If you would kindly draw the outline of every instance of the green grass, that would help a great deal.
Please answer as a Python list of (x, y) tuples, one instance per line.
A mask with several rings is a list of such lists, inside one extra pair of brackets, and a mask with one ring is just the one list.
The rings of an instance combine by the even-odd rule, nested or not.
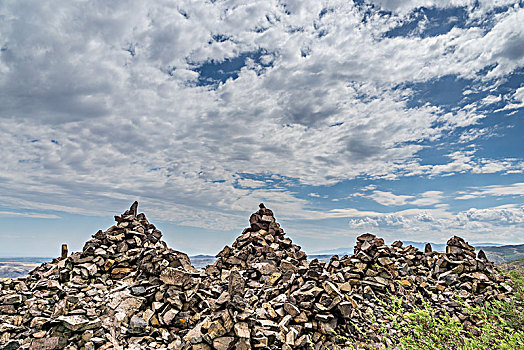
[(512, 279), (513, 292), (508, 300), (497, 300), (491, 301), (480, 307), (473, 307), (465, 305), (463, 311), (475, 322), (469, 326), (462, 324), (458, 319), (447, 314), (437, 316), (435, 311), (429, 303), (424, 303), (422, 307), (417, 308), (411, 312), (405, 313), (398, 300), (393, 299), (393, 307), (389, 316), (393, 322), (394, 328), (400, 335), (391, 349), (409, 350), (414, 349), (433, 349), (446, 350), (450, 349), (463, 350), (488, 349), (505, 349), (509, 350), (524, 349), (524, 270), (514, 270), (507, 273)]
[(382, 327), (380, 331), (384, 337), (391, 339), (393, 343), (372, 345), (369, 343), (363, 342), (359, 344), (343, 336), (337, 336), (339, 342), (347, 344), (340, 349), (356, 350), (367, 349), (416, 350), (421, 349), (434, 350), (475, 350), (480, 349), (499, 350), (524, 350), (524, 268), (507, 272), (511, 280), (513, 291), (507, 300), (495, 300), (488, 302), (482, 306), (473, 307), (463, 303), (462, 313), (468, 315), (473, 324), (465, 325), (457, 318), (445, 313), (437, 315), (437, 312), (428, 301), (410, 311), (403, 308), (403, 300), (392, 295), (389, 303), (380, 302), (381, 307), (385, 309), (393, 327), (389, 329)]

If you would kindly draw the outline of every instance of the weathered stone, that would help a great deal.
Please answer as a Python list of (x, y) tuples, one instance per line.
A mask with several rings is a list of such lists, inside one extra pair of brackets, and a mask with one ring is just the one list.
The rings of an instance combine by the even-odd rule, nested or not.
[(208, 344), (202, 343), (198, 343), (200, 344), (196, 344), (192, 345), (191, 350), (211, 350), (211, 348)]
[(31, 350), (41, 350), (60, 349), (64, 348), (64, 347), (67, 343), (67, 342), (65, 338), (57, 337), (51, 337), (47, 338), (35, 339), (31, 342), (31, 344), (29, 348)]
[(83, 316), (78, 315), (75, 315), (71, 316), (61, 316), (57, 318), (57, 320), (62, 322), (63, 325), (67, 328), (72, 331), (77, 331), (81, 329), (89, 324), (89, 320)]
[(484, 261), (488, 260), (487, 259), (485, 252), (483, 250), (479, 250), (478, 255), (477, 254), (478, 259), (480, 259)]
[(244, 322), (241, 322), (234, 325), (235, 335), (240, 338), (250, 338), (250, 332), (248, 324)]
[(163, 314), (162, 319), (165, 325), (172, 325), (178, 313), (179, 312), (173, 309), (169, 309)]
[(253, 268), (258, 270), (262, 275), (270, 275), (275, 272), (277, 271), (277, 269), (275, 265), (265, 262), (267, 263), (256, 263), (252, 265)]
[(233, 337), (220, 337), (213, 340), (213, 347), (218, 350), (226, 350), (231, 349), (234, 344), (235, 338)]
[(228, 291), (230, 297), (234, 297), (236, 295), (243, 296), (244, 294), (245, 284), (245, 280), (244, 279), (239, 272), (235, 270), (231, 272), (229, 276)]
[(283, 307), (286, 312), (293, 317), (294, 317), (300, 314), (300, 310), (294, 305), (290, 303), (286, 302)]
[(192, 278), (190, 274), (186, 271), (180, 268), (167, 267), (167, 268), (163, 270), (160, 276), (160, 279), (163, 283), (182, 287), (190, 283)]
[(130, 333), (139, 334), (145, 331), (147, 325), (146, 321), (142, 318), (136, 315), (134, 315), (131, 319), (129, 323), (129, 329)]
[(227, 332), (226, 330), (220, 322), (220, 321), (217, 320), (210, 323), (208, 328), (208, 332), (207, 333), (211, 339), (214, 339), (221, 336), (226, 334)]
[(21, 295), (19, 294), (9, 294), (7, 295), (6, 295), (0, 299), (0, 304), (9, 305), (22, 303), (23, 299)]
[(351, 287), (351, 283), (347, 282), (343, 283), (343, 284), (339, 286), (339, 290), (342, 292), (349, 292), (353, 289)]
[(370, 241), (376, 238), (376, 236), (370, 233), (365, 233), (357, 237), (357, 240), (362, 242), (369, 241)]
[(343, 302), (338, 305), (338, 309), (341, 313), (344, 318), (350, 318), (351, 316), (351, 312), (353, 309), (353, 307), (351, 303), (349, 302)]
[(323, 287), (324, 289), (329, 295), (334, 296), (342, 296), (342, 294), (340, 291), (332, 282), (327, 281), (323, 283)]
[[(203, 339), (202, 326), (206, 321), (207, 323), (207, 319), (201, 322), (187, 333), (184, 337), (183, 339), (193, 344), (197, 344), (201, 343)], [(195, 348), (195, 345), (193, 345), (193, 348)]]

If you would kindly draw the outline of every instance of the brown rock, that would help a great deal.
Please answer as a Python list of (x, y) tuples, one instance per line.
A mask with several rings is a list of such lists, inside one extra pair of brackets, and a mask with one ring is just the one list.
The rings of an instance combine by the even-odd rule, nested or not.
[(30, 347), (28, 348), (31, 350), (43, 350), (58, 349), (62, 349), (67, 344), (67, 340), (65, 338), (57, 337), (50, 337), (48, 338), (34, 339), (31, 343)]
[(234, 325), (235, 335), (240, 338), (250, 338), (250, 332), (248, 324), (244, 322), (239, 322), (241, 323), (237, 323)]
[(233, 337), (220, 337), (213, 340), (213, 347), (218, 350), (227, 350), (232, 348), (236, 339)]
[(242, 296), (244, 295), (245, 285), (245, 281), (241, 274), (237, 271), (236, 270), (231, 272), (229, 276), (228, 291), (230, 297), (234, 297), (236, 295)]
[(180, 268), (176, 268), (168, 267), (163, 270), (160, 276), (160, 280), (166, 284), (173, 285), (181, 287), (185, 286), (190, 283), (192, 278), (190, 273)]

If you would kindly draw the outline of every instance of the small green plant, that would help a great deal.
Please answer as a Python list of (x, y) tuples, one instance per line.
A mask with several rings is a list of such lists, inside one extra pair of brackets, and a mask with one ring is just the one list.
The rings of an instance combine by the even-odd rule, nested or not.
[(454, 349), (458, 350), (497, 349), (505, 350), (524, 349), (524, 270), (509, 272), (513, 287), (513, 292), (508, 300), (495, 300), (488, 302), (482, 306), (473, 307), (461, 302), (463, 308), (462, 312), (467, 314), (472, 321), (471, 325), (466, 326), (458, 319), (446, 313), (438, 315), (436, 311), (429, 302), (424, 301), (421, 307), (417, 307), (411, 312), (405, 312), (402, 306), (402, 299), (392, 296), (388, 316), (393, 327), (399, 334), (392, 349), (408, 350), (423, 349), (436, 349), (443, 350)]
[[(524, 350), (524, 268), (519, 268), (505, 273), (511, 280), (512, 293), (508, 297), (502, 300), (492, 300), (480, 306), (471, 306), (457, 296), (456, 301), (462, 306), (461, 313), (468, 317), (469, 323), (463, 323), (457, 317), (435, 309), (430, 302), (419, 296), (418, 300), (422, 300), (422, 304), (414, 308), (401, 297), (391, 294), (387, 302), (376, 298), (376, 305), (386, 313), (385, 318), (390, 322), (387, 328), (383, 323), (376, 328), (384, 341), (383, 344), (372, 343), (361, 329), (357, 325), (350, 321), (358, 338), (362, 342), (357, 342), (344, 335), (333, 334), (344, 345), (343, 350), (383, 349), (408, 350), (476, 350), (480, 349), (493, 350)], [(374, 324), (378, 324), (375, 317), (371, 315), (370, 320)]]

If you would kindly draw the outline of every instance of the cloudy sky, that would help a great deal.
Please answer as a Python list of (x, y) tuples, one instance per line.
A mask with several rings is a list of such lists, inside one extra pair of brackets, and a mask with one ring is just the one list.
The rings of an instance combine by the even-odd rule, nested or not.
[(77, 251), (96, 229), (110, 227), (113, 215), (123, 212), (136, 198), (141, 208), (162, 231), (169, 246), (191, 253), (214, 253), (233, 240), (248, 223), (249, 214), (262, 202), (271, 207), (288, 234), (308, 252), (338, 247), (352, 247), (355, 236), (368, 230), (391, 242), (396, 239), (441, 242), (457, 233), (471, 242), (524, 243), (524, 2), (512, 0), (409, 0), (333, 1), (329, 0), (203, 1), (51, 1), (5, 0), (0, 3), (0, 189), (0, 256), (54, 256), (64, 241)]

